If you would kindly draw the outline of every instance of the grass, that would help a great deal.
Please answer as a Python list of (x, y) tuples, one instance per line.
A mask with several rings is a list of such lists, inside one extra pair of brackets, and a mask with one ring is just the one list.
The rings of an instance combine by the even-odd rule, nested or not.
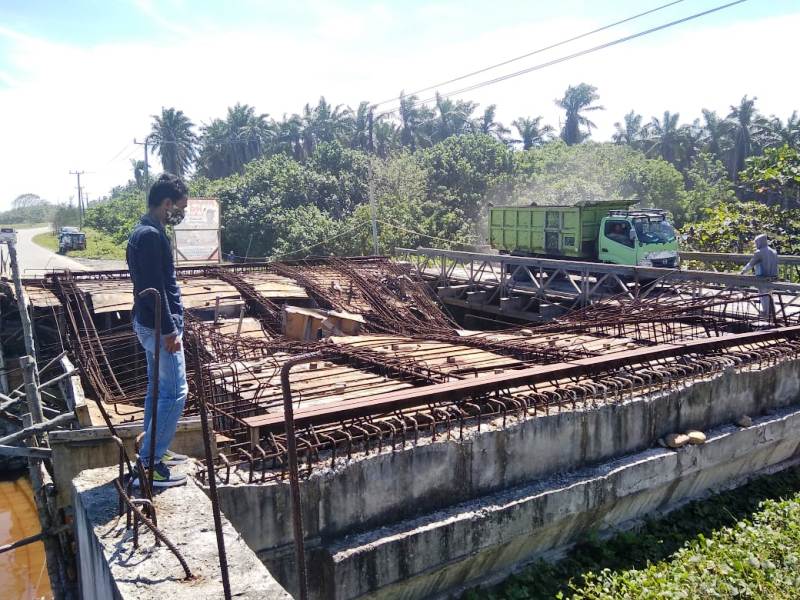
[[(67, 255), (70, 257), (77, 257), (95, 259), (113, 259), (124, 260), (125, 256), (125, 244), (116, 244), (110, 236), (102, 232), (88, 228), (83, 230), (86, 234), (86, 242), (87, 246), (85, 250), (77, 250), (69, 251)], [(33, 242), (54, 252), (58, 251), (58, 237), (49, 232), (44, 232), (33, 237)]]
[(563, 560), (553, 564), (540, 562), (511, 577), (492, 590), (472, 590), (465, 595), (466, 600), (530, 600), (542, 598), (572, 598), (578, 600), (599, 600), (675, 598), (748, 598), (758, 600), (800, 598), (800, 469), (794, 468), (777, 474), (759, 478), (742, 487), (691, 503), (660, 520), (646, 522), (639, 530), (624, 532), (604, 541), (592, 536), (578, 543)]

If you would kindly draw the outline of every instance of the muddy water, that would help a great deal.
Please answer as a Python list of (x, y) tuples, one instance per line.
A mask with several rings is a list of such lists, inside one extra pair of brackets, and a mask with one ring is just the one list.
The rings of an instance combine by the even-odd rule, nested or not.
[[(45, 562), (44, 548), (42, 542), (38, 542), (0, 555), (0, 595), (3, 599), (26, 600), (45, 598), (52, 598)], [(27, 479), (21, 478), (14, 481), (0, 481), (0, 546), (40, 532), (40, 526), (33, 499), (30, 485)]]

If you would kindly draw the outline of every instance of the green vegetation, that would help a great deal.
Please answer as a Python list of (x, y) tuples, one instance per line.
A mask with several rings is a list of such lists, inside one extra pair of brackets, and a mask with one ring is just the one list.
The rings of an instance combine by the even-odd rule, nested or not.
[(70, 206), (60, 206), (54, 205), (35, 194), (27, 193), (20, 195), (13, 200), (11, 209), (0, 213), (0, 224), (7, 226), (13, 226), (18, 229), (34, 227), (57, 222), (61, 225), (78, 225), (78, 209)]
[[(115, 241), (113, 237), (101, 231), (89, 228), (82, 229), (86, 235), (86, 250), (74, 250), (69, 252), (67, 256), (94, 259), (115, 259), (124, 260), (125, 256), (125, 244), (120, 244)], [(50, 232), (44, 232), (33, 237), (33, 242), (54, 252), (58, 252), (58, 237)]]
[(796, 599), (800, 578), (800, 469), (794, 468), (778, 474), (759, 478), (740, 488), (691, 503), (660, 520), (647, 522), (639, 530), (624, 532), (606, 540), (591, 537), (577, 544), (566, 558), (554, 564), (540, 562), (513, 576), (493, 590), (473, 590), (465, 595), (466, 600), (519, 600), (553, 598), (568, 598), (594, 600), (677, 598), (749, 598), (757, 600)]
[[(718, 213), (735, 214), (741, 201), (800, 209), (796, 148), (800, 147), (800, 120), (795, 112), (786, 120), (758, 113), (755, 99), (746, 96), (725, 115), (702, 109), (702, 119), (681, 123), (680, 114), (668, 111), (649, 120), (631, 110), (617, 125), (612, 143), (591, 142), (593, 112), (602, 110), (599, 90), (586, 83), (570, 86), (555, 103), (564, 111), (560, 132), (542, 122), (542, 117), (519, 117), (508, 127), (497, 121), (495, 104), (479, 109), (477, 103), (438, 96), (428, 105), (413, 96), (400, 96), (396, 112), (380, 112), (367, 101), (352, 109), (323, 99), (277, 121), (246, 103), (230, 107), (225, 116), (198, 127), (180, 109), (166, 108), (154, 117), (149, 141), (159, 153), (163, 169), (187, 175), (193, 194), (219, 197), (222, 203), (223, 249), (241, 256), (304, 256), (310, 254), (359, 254), (371, 252), (369, 190), (374, 189), (381, 252), (391, 252), (394, 246), (430, 245), (460, 247), (486, 242), (485, 218), (489, 204), (571, 203), (585, 199), (626, 199), (671, 211), (677, 225), (704, 231), (722, 226)], [(145, 179), (143, 162), (132, 161), (132, 180), (87, 210), (86, 223), (122, 244), (144, 208)], [(729, 231), (689, 236), (694, 249), (713, 251), (728, 241)], [(737, 232), (745, 244), (757, 234), (761, 224), (755, 223)], [(792, 229), (778, 219), (776, 228)]]

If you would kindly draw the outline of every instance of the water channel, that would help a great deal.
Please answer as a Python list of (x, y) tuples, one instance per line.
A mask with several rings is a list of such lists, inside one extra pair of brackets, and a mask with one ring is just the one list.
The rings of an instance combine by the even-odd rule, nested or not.
[[(51, 599), (52, 596), (45, 561), (44, 547), (40, 541), (0, 555), (0, 598), (12, 600), (38, 600), (42, 598)], [(41, 531), (29, 481), (25, 478), (0, 481), (0, 546), (37, 533)]]

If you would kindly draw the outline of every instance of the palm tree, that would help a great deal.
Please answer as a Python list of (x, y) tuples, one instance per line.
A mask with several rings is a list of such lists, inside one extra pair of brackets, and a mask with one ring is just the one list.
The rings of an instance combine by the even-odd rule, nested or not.
[(521, 139), (515, 141), (523, 143), (523, 150), (528, 150), (534, 147), (542, 146), (551, 139), (554, 128), (549, 125), (540, 126), (543, 116), (538, 116), (534, 118), (526, 117), (521, 117), (513, 121), (512, 124), (516, 129)]
[(739, 172), (744, 169), (745, 159), (753, 154), (753, 132), (754, 124), (759, 117), (754, 105), (757, 98), (748, 99), (745, 94), (738, 106), (731, 106), (729, 117), (733, 122), (733, 145), (729, 167), (730, 175), (733, 180), (737, 182)]
[(430, 128), (430, 122), (433, 117), (432, 111), (423, 105), (418, 105), (418, 98), (415, 96), (405, 96), (402, 91), (400, 94), (400, 105), (398, 110), (400, 121), (400, 140), (402, 145), (408, 147), (414, 152), (417, 148), (427, 146), (431, 143)]
[(678, 168), (682, 173), (686, 173), (693, 163), (698, 153), (702, 151), (704, 142), (705, 133), (700, 123), (699, 119), (695, 119), (692, 123), (681, 126), (678, 131), (678, 141), (679, 145), (678, 162), (679, 160)]
[(265, 151), (273, 137), (274, 131), (267, 114), (256, 114), (255, 108), (247, 104), (237, 103), (234, 107), (229, 107), (226, 119), (227, 141), (229, 148), (229, 161), (234, 171), (241, 171), (244, 164), (261, 156)]
[(679, 156), (681, 137), (681, 133), (678, 126), (679, 113), (672, 113), (665, 111), (663, 115), (663, 120), (653, 117), (651, 121), (647, 126), (648, 137), (650, 145), (646, 153), (651, 156), (656, 155), (673, 164), (677, 164)]
[(198, 171), (203, 175), (213, 179), (224, 177), (229, 175), (235, 171), (235, 163), (232, 157), (229, 132), (227, 123), (220, 119), (214, 119), (208, 124), (201, 125), (200, 149), (198, 159)]
[(442, 96), (437, 91), (436, 96), (436, 119), (434, 125), (434, 140), (441, 141), (453, 135), (460, 135), (471, 131), (471, 116), (477, 106), (475, 103), (461, 100), (455, 101), (449, 99)]
[(304, 137), (304, 145), (306, 154), (310, 156), (318, 143), (339, 141), (346, 144), (352, 132), (353, 114), (351, 109), (340, 104), (335, 106), (328, 103), (324, 97), (320, 97), (317, 106), (312, 109), (308, 103), (304, 108), (303, 113)]
[(729, 143), (733, 127), (732, 123), (729, 120), (720, 118), (715, 111), (711, 111), (706, 109), (702, 109), (704, 122), (703, 129), (704, 134), (703, 139), (705, 149), (713, 155), (719, 160), (725, 160), (725, 157), (729, 151)]
[(395, 123), (382, 119), (376, 119), (373, 128), (375, 151), (378, 156), (384, 159), (392, 152), (401, 146), (400, 139), (400, 130)]
[(189, 169), (196, 156), (196, 149), (197, 137), (192, 130), (195, 124), (180, 110), (162, 107), (161, 115), (153, 115), (153, 124), (149, 138), (154, 147), (160, 154), (163, 169), (182, 177)]
[(638, 114), (633, 110), (623, 116), (623, 125), (619, 122), (614, 123), (615, 131), (613, 138), (614, 143), (628, 145), (636, 148), (640, 148), (646, 136), (646, 128), (642, 126), (643, 115)]
[(261, 156), (273, 147), (273, 141), (278, 136), (277, 126), (269, 120), (267, 114), (257, 114), (253, 106), (238, 103), (229, 109), (225, 120), (216, 119), (201, 128), (200, 150), (198, 163), (200, 172), (204, 175), (213, 178), (225, 177), (236, 172), (241, 172), (245, 164)]
[(144, 189), (145, 185), (145, 174), (145, 163), (143, 160), (131, 159), (130, 162), (133, 169), (134, 177), (135, 184), (138, 189)]
[(354, 149), (358, 149), (367, 152), (371, 152), (374, 145), (374, 135), (372, 130), (374, 126), (374, 115), (373, 108), (367, 101), (362, 101), (356, 110), (352, 111), (351, 134), (349, 146)]
[(800, 118), (796, 109), (787, 119), (785, 127), (780, 118), (773, 115), (766, 124), (764, 146), (779, 147), (786, 145), (791, 148), (800, 148)]
[[(599, 99), (596, 87), (585, 83), (581, 83), (576, 86), (569, 86), (563, 98), (554, 100), (557, 105), (566, 111), (565, 119), (561, 135), (562, 139), (569, 145), (576, 144), (591, 136), (591, 129), (596, 128), (595, 124), (583, 115), (582, 112), (604, 110), (604, 107), (592, 104)], [(585, 131), (581, 131), (581, 127), (585, 127)]]
[(303, 131), (303, 120), (301, 116), (297, 114), (288, 117), (284, 114), (283, 120), (277, 125), (276, 144), (276, 149), (289, 155), (299, 162), (304, 160)]
[(472, 125), (473, 131), (493, 136), (500, 141), (506, 141), (507, 136), (511, 131), (502, 124), (495, 120), (496, 114), (496, 105), (492, 104), (485, 109), (481, 118), (475, 120)]

